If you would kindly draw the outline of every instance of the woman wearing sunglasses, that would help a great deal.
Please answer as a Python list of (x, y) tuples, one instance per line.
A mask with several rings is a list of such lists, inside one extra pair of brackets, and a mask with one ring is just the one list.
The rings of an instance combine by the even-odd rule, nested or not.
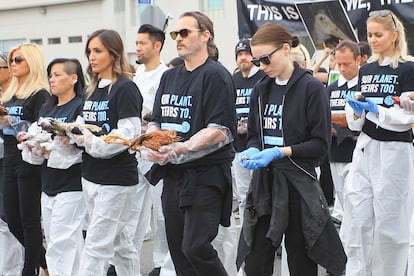
[[(0, 275), (19, 275), (23, 267), (23, 247), (16, 239), (9, 230), (3, 204), (3, 171), (2, 167), (4, 154), (3, 140), (0, 136), (0, 252), (7, 252), (7, 254), (0, 254)], [(7, 53), (0, 53), (0, 94), (7, 90), (11, 80), (12, 75), (8, 65)]]
[(363, 97), (358, 100), (349, 97), (346, 109), (348, 125), (351, 130), (361, 131), (353, 155), (352, 165), (349, 175), (349, 181), (344, 188), (344, 216), (342, 226), (344, 237), (344, 245), (348, 258), (346, 270), (347, 275), (405, 275), (408, 255), (411, 255), (409, 273), (414, 273), (414, 220), (410, 234), (409, 226), (412, 209), (412, 192), (414, 180), (414, 152), (412, 144), (413, 138), (411, 127), (414, 117), (397, 105), (395, 99), (403, 93), (414, 89), (414, 65), (407, 53), (407, 46), (404, 27), (399, 19), (389, 10), (372, 11), (367, 21), (367, 35), (373, 54), (366, 64), (359, 69), (359, 88)]
[(47, 75), (42, 52), (39, 46), (35, 44), (21, 44), (11, 50), (9, 54), (8, 66), (12, 74), (11, 82), (7, 90), (2, 95), (0, 100), (7, 110), (9, 115), (1, 116), (2, 127), (2, 135), (4, 142), (3, 178), (4, 182), (4, 206), (7, 220), (10, 230), (24, 247), (24, 266), (22, 275), (37, 275), (39, 266), (46, 269), (45, 250), (42, 245), (43, 239), (40, 218), (41, 211), (40, 204), (41, 187), (40, 166), (27, 163), (22, 160), (21, 152), (17, 148), (18, 143), (16, 136), (19, 131), (26, 131), (29, 124), (38, 120), (39, 112), (41, 106), (49, 96)]
[(238, 251), (238, 266), (245, 262), (244, 269), (247, 275), (272, 275), (275, 252), (284, 234), (290, 276), (308, 275), (318, 275), (317, 263), (325, 267), (336, 275), (344, 271), (346, 258), (339, 237), (329, 215), (328, 206), (317, 181), (315, 169), (319, 159), (328, 153), (331, 131), (329, 106), (322, 83), (315, 79), (309, 71), (302, 68), (291, 60), (292, 35), (283, 27), (275, 23), (268, 23), (259, 28), (251, 40), (251, 47), (254, 58), (252, 62), (263, 70), (268, 76), (255, 85), (251, 99), (248, 127), (248, 149), (240, 154), (240, 163), (246, 168), (254, 170), (247, 198), (244, 220)]

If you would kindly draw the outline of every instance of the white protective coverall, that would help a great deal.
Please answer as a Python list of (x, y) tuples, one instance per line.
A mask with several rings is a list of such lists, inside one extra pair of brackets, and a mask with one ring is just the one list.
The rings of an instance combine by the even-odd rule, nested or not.
[(9, 276), (20, 276), (23, 269), (23, 247), (17, 239), (13, 235), (10, 231), (8, 227), (7, 223), (0, 219), (0, 275)]
[[(414, 233), (410, 235), (409, 223), (411, 218), (412, 208), (412, 198), (414, 178), (414, 165), (412, 161), (414, 157), (414, 149), (412, 143), (395, 141), (381, 141), (373, 139), (363, 132), (361, 132), (354, 151), (352, 164), (344, 191), (344, 215), (341, 230), (344, 246), (348, 259), (346, 270), (346, 276), (378, 276), (405, 275), (410, 243), (410, 251), (414, 250)], [(370, 112), (362, 114), (361, 118), (355, 120), (352, 108), (347, 104), (345, 109), (349, 128), (359, 132), (367, 119), (385, 129), (400, 132), (410, 130), (414, 117), (396, 105), (390, 108), (378, 106), (379, 112), (378, 116)]]
[[(152, 186), (144, 177), (145, 173), (150, 169), (153, 163), (143, 159), (138, 156), (137, 159), (138, 160), (139, 182), (137, 193), (137, 197), (133, 207), (133, 216), (132, 220), (135, 221), (135, 226), (132, 230), (134, 234), (134, 241), (138, 254), (140, 254), (144, 240), (144, 236), (148, 229), (152, 219), (151, 232), (153, 243), (153, 263), (155, 268), (160, 267), (160, 276), (175, 276), (176, 274), (169, 252), (165, 229), (165, 221), (162, 209), (161, 200), (161, 196), (163, 188), (163, 180), (160, 180), (156, 186)], [(147, 72), (145, 65), (139, 66), (134, 77), (134, 81), (138, 87), (143, 97), (143, 115), (151, 112), (154, 104), (156, 90), (157, 90), (163, 73), (169, 69), (162, 61), (157, 68)]]
[[(106, 275), (110, 261), (115, 267), (118, 275), (129, 275), (134, 276), (139, 275), (139, 257), (133, 244), (131, 232), (128, 231), (127, 224), (131, 216), (131, 211), (136, 195), (137, 185), (130, 186), (104, 185), (94, 183), (82, 178), (82, 187), (84, 194), (89, 215), (89, 224), (84, 248), (81, 259), (79, 276), (87, 276)], [(126, 146), (114, 144), (107, 144), (99, 137), (95, 136), (87, 130), (82, 130), (83, 135), (73, 138), (79, 146), (84, 146), (87, 153), (96, 158), (109, 158), (125, 150)], [(129, 117), (131, 118), (120, 119), (117, 124), (117, 128), (110, 132), (131, 139), (135, 137), (140, 133), (141, 120), (137, 117)]]

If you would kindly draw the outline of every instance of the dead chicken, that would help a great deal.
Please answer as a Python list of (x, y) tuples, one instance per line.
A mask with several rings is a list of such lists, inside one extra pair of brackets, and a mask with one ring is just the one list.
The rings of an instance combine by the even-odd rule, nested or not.
[(116, 134), (112, 134), (104, 135), (103, 139), (106, 143), (115, 144), (120, 144), (125, 145), (135, 151), (139, 151), (141, 146), (157, 151), (161, 146), (168, 145), (181, 140), (181, 138), (176, 135), (176, 131), (172, 130), (157, 130), (152, 132), (141, 135), (135, 139), (128, 139), (123, 137)]
[(83, 124), (75, 122), (66, 123), (62, 122), (60, 122), (54, 119), (49, 117), (44, 117), (46, 118), (40, 118), (38, 121), (38, 125), (40, 126), (46, 131), (55, 135), (65, 136), (67, 133), (80, 134), (81, 134), (80, 128), (85, 128), (91, 131), (92, 132), (97, 133), (101, 131), (101, 127), (95, 125), (89, 124)]
[(349, 127), (348, 126), (346, 119), (346, 115), (344, 114), (332, 114), (332, 123), (338, 126), (345, 128)]

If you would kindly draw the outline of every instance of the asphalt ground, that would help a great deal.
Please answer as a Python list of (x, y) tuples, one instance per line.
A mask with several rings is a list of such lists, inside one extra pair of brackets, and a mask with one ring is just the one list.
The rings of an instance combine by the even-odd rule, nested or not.
[[(141, 258), (141, 272), (142, 276), (148, 276), (148, 274), (153, 268), (152, 254), (153, 242), (152, 237), (148, 240), (144, 241), (142, 249)], [(273, 276), (282, 276), (281, 271), (281, 257), (276, 256), (275, 259), (274, 269), (274, 273)], [(318, 276), (325, 276), (329, 275), (324, 268), (320, 267), (319, 266), (318, 272)], [(236, 220), (236, 225), (239, 225), (239, 221), (236, 217), (235, 222)], [(238, 231), (240, 231), (241, 227), (237, 227)], [(284, 274), (283, 276), (289, 276), (285, 274)], [(235, 275), (228, 275), (231, 276), (237, 276)]]

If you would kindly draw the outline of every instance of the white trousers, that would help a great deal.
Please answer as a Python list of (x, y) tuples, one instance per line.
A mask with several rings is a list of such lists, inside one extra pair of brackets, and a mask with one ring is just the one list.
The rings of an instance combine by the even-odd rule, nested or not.
[(89, 214), (89, 224), (85, 241), (85, 246), (82, 255), (79, 274), (81, 276), (106, 276), (108, 267), (109, 259), (114, 264), (118, 275), (129, 275), (134, 276), (139, 275), (138, 264), (138, 255), (133, 242), (133, 237), (126, 227), (127, 223), (131, 216), (132, 203), (136, 194), (137, 185), (131, 186), (103, 185), (93, 183), (82, 178), (82, 185), (86, 200), (87, 207)]
[(24, 248), (20, 243), (13, 235), (10, 231), (8, 227), (7, 223), (0, 219), (0, 275), (9, 276), (20, 276), (22, 272), (23, 268), (23, 254)]
[[(414, 276), (414, 211), (411, 215), (410, 222), (410, 229), (409, 248), (408, 265), (408, 269), (407, 276)], [(414, 191), (411, 192), (413, 192), (410, 197), (412, 202), (414, 199)], [(414, 166), (414, 154), (413, 156), (413, 168)]]
[(231, 226), (227, 227), (223, 227), (222, 225), (219, 225), (218, 233), (214, 240), (211, 243), (214, 248), (217, 252), (218, 256), (220, 259), (228, 274), (228, 275), (232, 276), (237, 274), (236, 259), (237, 253), (237, 249), (239, 237), (239, 230), (236, 225), (233, 215), (230, 219)]
[(236, 153), (234, 159), (232, 163), (232, 170), (234, 178), (233, 185), (233, 193), (236, 197), (239, 202), (239, 206), (240, 224), (243, 225), (243, 220), (244, 212), (246, 204), (246, 198), (249, 187), (252, 177), (252, 171), (243, 167), (238, 161), (240, 153)]
[(335, 196), (334, 207), (331, 215), (341, 221), (343, 217), (343, 204), (344, 198), (343, 191), (351, 166), (351, 162), (347, 163), (331, 162), (330, 165), (332, 177), (333, 182), (335, 190)]
[(85, 201), (82, 191), (64, 192), (52, 197), (44, 193), (41, 194), (42, 222), (47, 246), (46, 257), (49, 273), (52, 275), (67, 276), (78, 275), (80, 259), (84, 244), (82, 232), (83, 221), (86, 211)]
[(374, 140), (362, 132), (359, 137), (353, 155), (353, 160), (348, 181), (345, 185), (344, 196), (344, 215), (341, 229), (345, 251), (348, 258), (346, 269), (346, 276), (376, 276), (405, 275), (407, 265), (409, 238), (409, 222), (412, 207), (411, 196), (414, 176), (413, 159), (413, 147), (410, 143), (394, 142), (386, 142)]
[(138, 158), (138, 167), (139, 181), (135, 198), (132, 209), (132, 217), (128, 226), (133, 234), (134, 236), (134, 244), (139, 256), (141, 253), (145, 234), (152, 220), (153, 258), (154, 267), (161, 267), (160, 276), (174, 276), (176, 275), (174, 266), (170, 257), (169, 252), (165, 229), (165, 221), (162, 209), (161, 197), (163, 186), (163, 181), (161, 180), (156, 186), (152, 186), (143, 175), (149, 170), (153, 163)]

